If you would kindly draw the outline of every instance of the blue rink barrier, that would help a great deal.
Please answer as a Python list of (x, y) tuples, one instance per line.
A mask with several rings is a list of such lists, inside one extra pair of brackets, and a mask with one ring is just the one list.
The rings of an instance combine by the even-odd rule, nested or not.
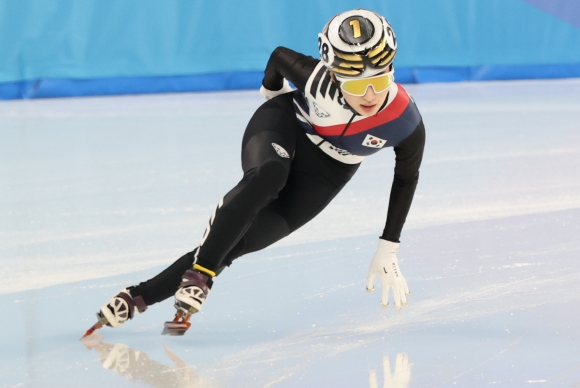
[(573, 63), (571, 64), (518, 65), (471, 66), (455, 67), (428, 67), (406, 68), (396, 68), (395, 74), (397, 82), (406, 83), (448, 82), (503, 80), (542, 79), (565, 78), (573, 78), (580, 77), (580, 63)]
[(31, 81), (24, 81), (4, 83), (0, 83), (0, 99), (21, 99), (110, 95), (137, 94), (170, 93), (252, 89), (259, 88), (263, 75), (261, 71), (253, 72), (230, 72), (184, 76), (118, 77), (91, 79), (46, 79)]
[(356, 6), (371, 9), (387, 16), (396, 31), (401, 49), (396, 58), (397, 78), (402, 83), (580, 77), (580, 0), (418, 0), (410, 2), (391, 0), (351, 0), (314, 1), (304, 0), (280, 1), (257, 0), (252, 2), (187, 0), (150, 1), (130, 0), (112, 2), (95, 0), (0, 0), (0, 58), (0, 99), (4, 99), (253, 89), (259, 86), (262, 72), (272, 51), (277, 46), (289, 47), (305, 55), (318, 56), (315, 37), (331, 16)]
[[(183, 76), (121, 77), (90, 79), (47, 79), (0, 83), (0, 99), (4, 100), (108, 95), (200, 92), (226, 90), (236, 90), (259, 89), (263, 75), (263, 71), (248, 71), (244, 72), (229, 72)], [(396, 81), (405, 84), (420, 83), (528, 79), (572, 78), (580, 77), (580, 63), (570, 64), (485, 66), (396, 68)]]

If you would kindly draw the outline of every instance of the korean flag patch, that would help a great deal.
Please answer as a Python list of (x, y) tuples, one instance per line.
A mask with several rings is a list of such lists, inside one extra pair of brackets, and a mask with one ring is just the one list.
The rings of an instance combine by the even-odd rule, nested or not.
[(367, 134), (362, 144), (363, 145), (372, 148), (382, 148), (387, 142), (388, 141), (368, 134)]

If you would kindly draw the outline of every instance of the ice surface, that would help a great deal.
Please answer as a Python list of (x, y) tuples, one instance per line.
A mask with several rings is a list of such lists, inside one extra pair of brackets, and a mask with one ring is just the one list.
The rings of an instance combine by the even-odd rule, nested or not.
[(203, 312), (193, 317), (191, 330), (183, 337), (160, 337), (163, 322), (173, 316), (171, 301), (156, 305), (120, 329), (102, 328), (85, 346), (77, 340), (95, 321), (94, 312), (118, 290), (151, 276), (197, 244), (215, 204), (240, 178), (239, 146), (244, 126), (262, 100), (257, 92), (246, 92), (14, 101), (0, 102), (0, 387), (151, 387), (309, 387), (572, 386), (580, 383), (580, 172), (580, 80), (417, 85), (408, 87), (423, 115), (427, 131), (427, 145), (419, 187), (403, 236), (399, 258), (412, 292), (407, 309), (380, 308), (380, 293), (366, 294), (364, 278), (385, 219), (394, 155), (388, 150), (367, 158), (350, 184), (317, 219), (274, 247), (243, 257), (219, 277)]

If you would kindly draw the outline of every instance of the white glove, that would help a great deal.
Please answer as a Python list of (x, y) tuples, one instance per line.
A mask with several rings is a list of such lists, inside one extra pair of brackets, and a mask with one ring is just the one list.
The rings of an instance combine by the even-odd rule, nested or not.
[(396, 254), (399, 248), (399, 243), (396, 243), (381, 239), (379, 239), (378, 247), (369, 269), (367, 281), (367, 291), (370, 292), (374, 291), (374, 284), (375, 276), (379, 274), (382, 284), (382, 307), (388, 307), (389, 288), (393, 288), (394, 299), (397, 310), (401, 310), (403, 306), (407, 306), (406, 298), (410, 293), (405, 279), (400, 271)]
[(268, 100), (282, 94), (288, 93), (293, 91), (293, 90), (289, 83), (285, 78), (283, 82), (283, 86), (281, 89), (276, 91), (272, 91), (267, 89), (262, 85), (260, 89), (260, 92), (263, 97), (267, 100)]

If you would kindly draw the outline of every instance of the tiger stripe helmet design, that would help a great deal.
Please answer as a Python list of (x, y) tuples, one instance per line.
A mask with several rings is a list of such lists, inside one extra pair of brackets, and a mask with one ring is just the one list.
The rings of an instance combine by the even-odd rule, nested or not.
[(373, 76), (381, 72), (391, 64), (396, 54), (397, 44), (396, 38), (392, 28), (385, 18), (372, 11), (364, 9), (355, 9), (334, 16), (326, 25), (323, 30), (318, 36), (319, 51), (321, 59), (327, 68), (339, 76), (356, 78)]

